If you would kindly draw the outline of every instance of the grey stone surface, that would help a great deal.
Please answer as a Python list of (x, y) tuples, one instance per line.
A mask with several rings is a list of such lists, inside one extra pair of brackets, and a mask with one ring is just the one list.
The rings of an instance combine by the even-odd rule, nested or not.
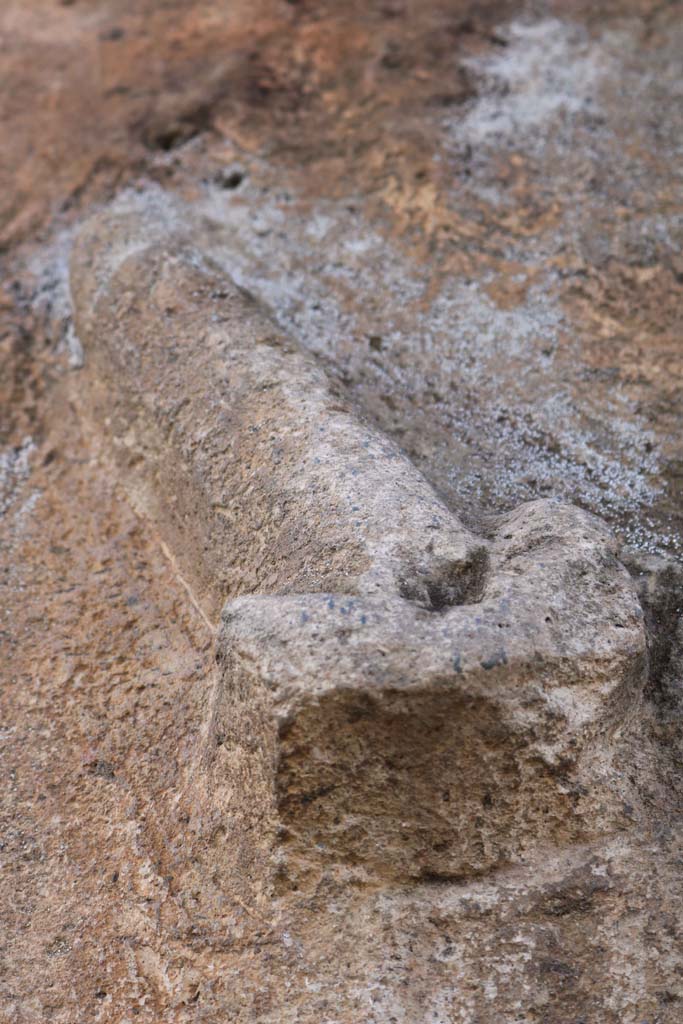
[(258, 837), (236, 847), (240, 877), (268, 879), (275, 865), (280, 885), (292, 884), (311, 859), (364, 865), (372, 873), (391, 878), (468, 876), (514, 860), (543, 843), (584, 839), (623, 827), (626, 791), (611, 769), (611, 742), (640, 698), (647, 665), (645, 629), (636, 590), (608, 531), (589, 513), (541, 499), (500, 518), (478, 537), (464, 527), (397, 447), (355, 415), (312, 361), (195, 245), (181, 224), (122, 204), (94, 218), (81, 233), (71, 264), (76, 329), (84, 347), (93, 396), (92, 414), (105, 421), (134, 502), (156, 524), (206, 615), (214, 621), (223, 605), (217, 640), (219, 671), (206, 738), (206, 775), (219, 790), (226, 776), (241, 780), (224, 807), (232, 831)]

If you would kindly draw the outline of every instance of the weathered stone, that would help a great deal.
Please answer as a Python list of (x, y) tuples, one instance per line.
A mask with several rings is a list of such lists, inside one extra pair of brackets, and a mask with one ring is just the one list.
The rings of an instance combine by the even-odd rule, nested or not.
[[(681, 5), (660, 0), (6, 0), (0, 5), (0, 1018), (9, 1024), (681, 1024), (682, 948), (683, 587), (680, 566), (654, 554), (683, 553), (683, 221), (679, 170)], [(491, 586), (503, 539), (497, 514), (552, 496), (598, 514), (632, 550), (620, 556), (632, 576), (643, 608), (649, 667), (641, 698), (615, 693), (614, 713), (580, 680), (563, 692), (545, 674), (541, 697), (526, 708), (528, 745), (511, 748), (520, 704), (497, 700), (518, 679), (529, 692), (519, 660), (443, 681), (444, 702), (477, 684), (495, 691), (448, 721), (467, 741), (444, 767), (466, 773), (456, 804), (438, 819), (431, 804), (406, 799), (406, 780), (434, 792), (431, 759), (407, 772), (407, 752), (429, 746), (422, 735), (438, 711), (433, 691), (391, 694), (348, 723), (347, 706), (368, 685), (360, 630), (335, 633), (335, 618), (325, 606), (320, 662), (343, 641), (352, 689), (301, 701), (319, 682), (302, 627), (286, 619), (334, 596), (336, 607), (388, 598), (382, 621), (400, 614), (406, 635), (390, 638), (409, 658), (429, 622), (466, 617), (461, 591), (428, 561), (401, 599), (382, 583), (375, 596), (346, 591), (361, 586), (372, 560), (340, 528), (342, 547), (303, 569), (289, 541), (282, 576), (262, 570), (238, 594), (226, 641), (215, 638), (226, 588), (240, 587), (238, 557), (230, 550), (217, 573), (222, 523), (171, 514), (162, 489), (171, 464), (152, 479), (150, 448), (136, 452), (134, 429), (118, 447), (119, 469), (110, 458), (112, 393), (105, 357), (99, 382), (91, 346), (83, 371), (68, 295), (68, 251), (73, 233), (89, 215), (124, 189), (129, 210), (146, 217), (144, 246), (181, 234), (273, 314), (379, 431), (400, 445), (450, 512), (450, 546), (462, 535)], [(570, 764), (553, 764), (553, 750), (528, 761), (551, 694), (587, 717)], [(411, 844), (402, 857), (378, 799), (407, 808)], [(321, 792), (313, 768), (324, 776), (369, 777), (351, 810), (345, 786)], [(144, 403), (118, 403), (122, 418), (157, 431)], [(448, 829), (462, 810), (450, 859), (425, 838)], [(252, 686), (245, 656), (258, 647), (258, 678), (275, 688)], [(295, 723), (278, 737), (275, 698)], [(252, 564), (256, 544), (244, 523), (245, 564)], [(527, 768), (519, 796), (506, 766)], [(534, 806), (551, 816), (530, 835)], [(302, 692), (283, 692), (300, 665)], [(235, 662), (218, 680), (215, 655)], [(443, 765), (445, 747), (435, 729), (435, 761)], [(391, 855), (387, 861), (367, 838), (376, 834)], [(423, 727), (412, 709), (429, 700)]]
[(645, 632), (635, 589), (607, 530), (588, 514), (555, 502), (535, 501), (498, 520), (489, 538), (470, 534), (401, 452), (347, 408), (318, 367), (174, 225), (124, 204), (91, 220), (78, 239), (71, 267), (76, 329), (84, 346), (97, 414), (108, 424), (125, 481), (137, 506), (153, 519), (210, 619), (225, 600), (217, 643), (219, 671), (206, 754), (214, 775), (236, 770), (245, 785), (225, 810), (232, 831), (260, 825), (262, 838), (244, 854), (260, 862), (271, 833), (287, 834), (283, 876), (301, 859), (360, 863), (385, 878), (466, 876), (515, 859), (544, 842), (583, 839), (623, 825), (622, 795), (609, 772), (610, 741), (641, 694), (646, 664)]

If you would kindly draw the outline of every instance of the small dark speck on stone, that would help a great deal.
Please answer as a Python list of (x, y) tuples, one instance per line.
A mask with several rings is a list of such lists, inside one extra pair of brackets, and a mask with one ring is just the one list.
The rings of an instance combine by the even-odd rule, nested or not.
[(101, 32), (99, 36), (100, 40), (105, 41), (116, 41), (122, 39), (125, 34), (124, 30), (117, 26)]
[(239, 169), (234, 168), (232, 169), (224, 169), (218, 172), (215, 177), (216, 183), (223, 188), (229, 190), (235, 190), (243, 183), (245, 176), (243, 171)]
[(481, 665), (485, 670), (489, 670), (495, 667), (507, 664), (507, 657), (504, 650), (500, 650), (491, 657), (481, 661)]

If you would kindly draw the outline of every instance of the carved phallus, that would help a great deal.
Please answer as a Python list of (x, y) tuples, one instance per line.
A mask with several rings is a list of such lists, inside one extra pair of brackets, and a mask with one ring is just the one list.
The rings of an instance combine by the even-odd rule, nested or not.
[(471, 534), (395, 444), (359, 418), (319, 368), (205, 253), (182, 221), (123, 201), (88, 222), (76, 244), (70, 272), (76, 329), (85, 351), (91, 413), (106, 423), (123, 481), (136, 507), (153, 521), (198, 604), (216, 628), (217, 678), (201, 757), (234, 851), (234, 872), (252, 889), (292, 885), (312, 865), (358, 864), (371, 874), (395, 879), (467, 876), (522, 857), (543, 842), (562, 842), (608, 832), (624, 825), (622, 784), (610, 768), (610, 743), (643, 691), (647, 647), (640, 603), (609, 532), (592, 515), (552, 501), (535, 501), (499, 518), (489, 537)]

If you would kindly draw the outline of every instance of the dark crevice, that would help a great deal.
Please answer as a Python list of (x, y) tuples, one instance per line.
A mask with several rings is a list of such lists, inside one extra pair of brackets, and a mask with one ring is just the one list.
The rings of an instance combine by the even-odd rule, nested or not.
[(683, 619), (683, 566), (658, 558), (650, 561), (647, 556), (629, 555), (621, 556), (635, 581), (644, 615), (647, 638), (649, 667), (645, 696), (662, 710), (674, 710), (683, 706), (683, 630), (681, 626)]
[(428, 611), (438, 613), (455, 606), (477, 603), (482, 600), (489, 563), (488, 553), (484, 547), (475, 551), (467, 561), (442, 563), (427, 570), (417, 569), (399, 581), (399, 591), (402, 597), (418, 605)]

